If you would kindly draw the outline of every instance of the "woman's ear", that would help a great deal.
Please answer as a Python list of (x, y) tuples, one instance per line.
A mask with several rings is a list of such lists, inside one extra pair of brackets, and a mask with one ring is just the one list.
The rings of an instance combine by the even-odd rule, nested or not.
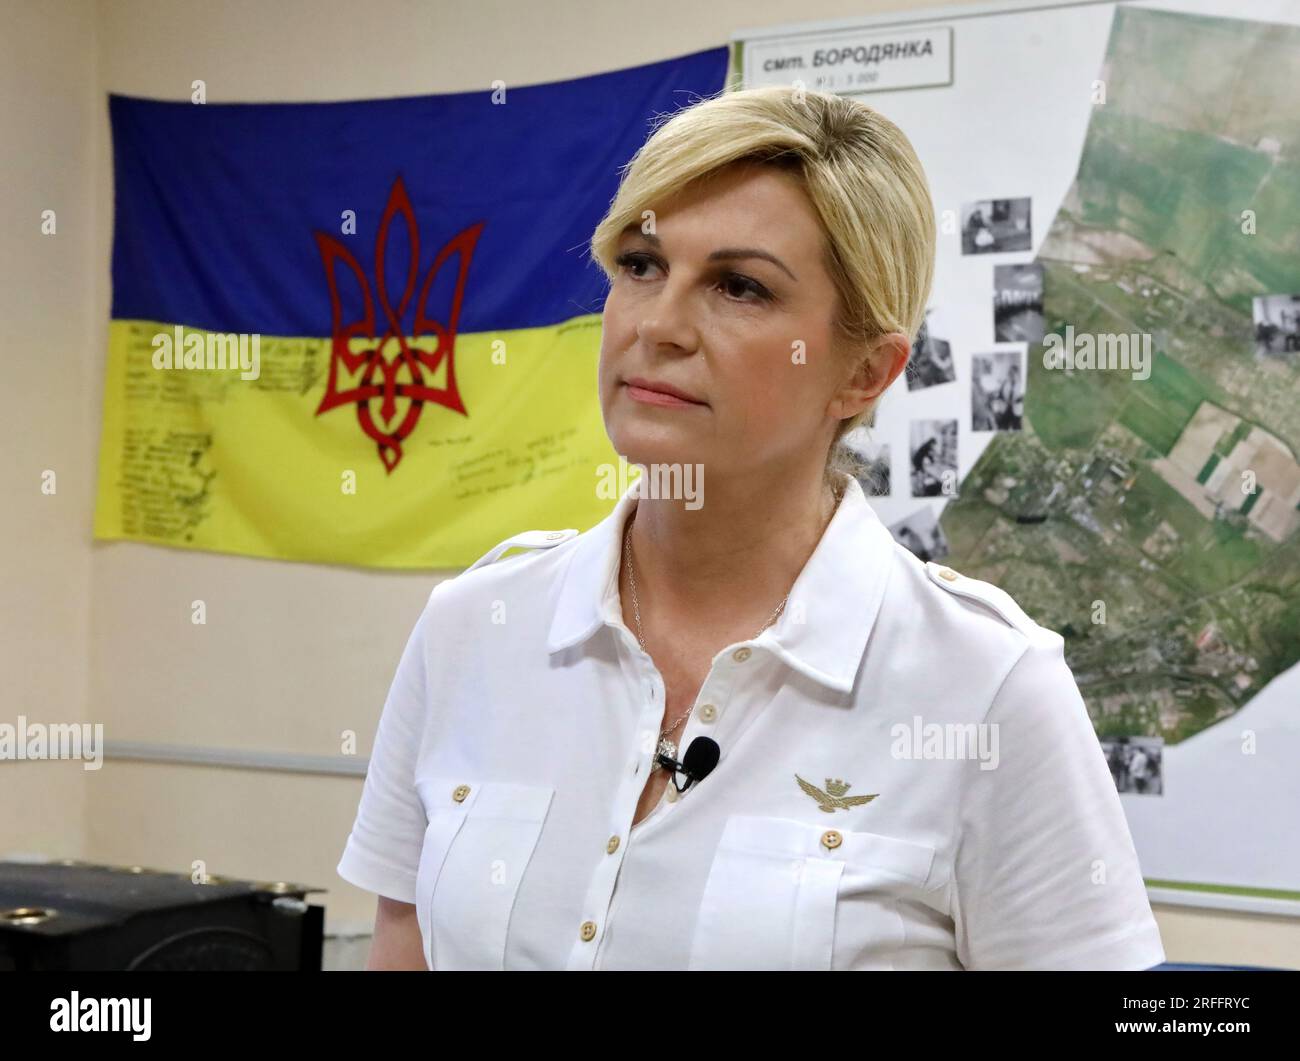
[(849, 380), (834, 395), (828, 409), (832, 416), (842, 420), (855, 416), (865, 408), (872, 405), (905, 368), (911, 349), (911, 341), (902, 332), (890, 332), (874, 338), (867, 352), (860, 357)]
[(875, 340), (869, 361), (873, 367), (873, 378), (880, 383), (874, 395), (879, 396), (898, 376), (904, 369), (910, 356), (911, 348), (911, 340), (902, 332), (890, 332), (879, 337)]

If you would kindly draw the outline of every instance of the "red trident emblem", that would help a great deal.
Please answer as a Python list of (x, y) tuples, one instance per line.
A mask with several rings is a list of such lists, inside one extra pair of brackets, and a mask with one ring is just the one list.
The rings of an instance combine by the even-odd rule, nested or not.
[[(467, 416), (454, 375), (454, 346), (467, 272), (483, 223), (473, 224), (451, 238), (437, 254), (415, 299), (419, 265), (418, 225), (401, 176), (396, 177), (378, 231), (375, 248), (375, 290), (386, 327), (379, 335), (370, 285), (359, 263), (343, 243), (322, 232), (314, 233), (326, 273), (331, 300), (333, 345), (325, 394), (315, 414), (354, 403), (361, 428), (377, 445), (380, 459), (390, 474), (402, 458), (402, 444), (415, 428), (425, 402), (433, 402)], [(399, 213), (405, 221), (410, 241), (410, 262), (401, 298), (394, 309), (387, 287), (386, 257), (389, 226)], [(446, 326), (427, 314), (427, 302), (434, 280), (447, 258), (459, 253), (459, 270)], [(340, 263), (350, 269), (364, 297), (364, 314), (345, 325), (337, 273)], [(432, 377), (446, 361), (446, 387), (435, 387), (425, 383), (426, 372)], [(418, 340), (427, 336), (437, 338), (433, 351), (425, 350)], [(377, 423), (370, 403), (380, 398)], [(400, 418), (398, 399), (410, 402)]]

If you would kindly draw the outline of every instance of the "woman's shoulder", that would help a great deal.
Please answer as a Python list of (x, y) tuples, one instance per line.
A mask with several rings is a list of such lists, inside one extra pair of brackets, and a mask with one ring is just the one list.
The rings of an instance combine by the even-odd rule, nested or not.
[(917, 610), (928, 624), (941, 623), (951, 628), (946, 633), (988, 638), (1022, 649), (1028, 644), (1050, 648), (1062, 640), (1059, 634), (1037, 623), (1009, 593), (993, 583), (964, 574), (941, 562), (921, 560), (900, 544), (896, 550), (896, 580), (899, 588), (913, 599), (930, 605)]
[(435, 598), (464, 597), (482, 590), (498, 589), (507, 581), (518, 587), (520, 579), (548, 579), (553, 572), (553, 564), (546, 559), (557, 560), (567, 551), (561, 548), (582, 536), (575, 528), (558, 530), (539, 529), (522, 531), (500, 541), (459, 573), (441, 581), (433, 589), (430, 596), (431, 605)]
[(930, 583), (963, 600), (973, 602), (985, 613), (990, 612), (1004, 623), (1030, 639), (1039, 639), (1044, 634), (1054, 633), (1040, 625), (1025, 612), (1014, 598), (996, 584), (963, 574), (943, 564), (929, 560), (924, 566), (926, 575)]
[(1078, 700), (1077, 686), (1064, 655), (1065, 641), (1059, 633), (1034, 621), (1010, 594), (993, 583), (960, 573), (942, 562), (922, 561), (899, 546), (905, 557), (899, 557), (890, 584), (895, 639), (899, 645), (915, 645), (924, 673), (972, 693), (981, 688), (992, 695), (984, 704), (986, 711), (1001, 697), (1006, 711), (1025, 712), (1034, 717), (1039, 711), (1054, 710), (1062, 697)]
[(519, 548), (525, 550), (544, 550), (551, 549), (577, 537), (579, 533), (575, 528), (560, 530), (529, 530), (518, 533), (499, 542), (466, 568), (464, 574), (493, 563), (512, 548)]

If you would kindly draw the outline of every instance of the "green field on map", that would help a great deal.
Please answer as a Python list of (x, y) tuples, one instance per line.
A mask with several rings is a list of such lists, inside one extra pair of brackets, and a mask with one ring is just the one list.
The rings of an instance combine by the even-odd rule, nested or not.
[(1148, 336), (1152, 353), (1149, 379), (1118, 369), (1047, 370), (1041, 344), (1029, 345), (1025, 430), (996, 435), (941, 516), (954, 569), (1001, 585), (1039, 622), (1064, 634), (1067, 656), (1101, 736), (1142, 733), (1175, 743), (1234, 713), (1300, 654), (1300, 353), (1257, 352), (1252, 311), (1255, 297), (1300, 295), (1300, 28), (1118, 7), (1104, 67), (1105, 101), (1094, 107), (1075, 182), (1042, 245), (1045, 323), (1048, 333)]

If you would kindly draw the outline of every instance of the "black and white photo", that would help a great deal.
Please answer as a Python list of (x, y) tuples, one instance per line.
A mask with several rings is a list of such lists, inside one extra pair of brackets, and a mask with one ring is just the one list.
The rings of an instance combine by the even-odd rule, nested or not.
[(928, 321), (920, 327), (905, 373), (909, 392), (953, 381), (955, 375), (950, 342), (930, 336)]
[(946, 537), (931, 506), (925, 506), (902, 520), (890, 525), (889, 529), (897, 541), (905, 547), (922, 561), (938, 560), (948, 555), (949, 549)]
[(1031, 220), (1031, 198), (982, 200), (963, 204), (961, 219), (962, 254), (967, 255), (1031, 250), (1032, 245)]
[(956, 419), (912, 420), (910, 435), (911, 491), (913, 497), (931, 497), (936, 496), (955, 497), (957, 493), (957, 453), (958, 423)]
[(872, 439), (869, 429), (859, 426), (845, 435), (842, 444), (854, 460), (853, 474), (867, 496), (888, 497), (891, 492), (890, 457), (890, 445)]
[(994, 337), (996, 342), (1024, 342), (1032, 344), (1042, 342), (1044, 335), (1043, 295), (1044, 273), (1042, 263), (994, 265)]
[(1300, 351), (1300, 295), (1272, 295), (1256, 297), (1252, 300), (1253, 308), (1254, 335), (1256, 354), (1261, 357), (1277, 357), (1290, 355)]
[(1142, 795), (1163, 795), (1163, 782), (1162, 763), (1164, 742), (1161, 738), (1125, 736), (1100, 742), (1118, 792)]
[(971, 430), (976, 431), (1018, 431), (1022, 429), (1025, 386), (1021, 351), (998, 351), (972, 356), (971, 377)]

